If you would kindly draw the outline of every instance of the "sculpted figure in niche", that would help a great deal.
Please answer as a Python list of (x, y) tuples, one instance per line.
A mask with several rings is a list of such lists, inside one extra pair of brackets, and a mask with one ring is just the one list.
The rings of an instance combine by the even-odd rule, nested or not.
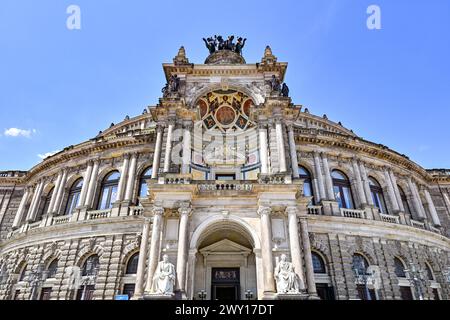
[(277, 292), (282, 294), (291, 293), (295, 294), (300, 293), (299, 286), (299, 282), (292, 263), (287, 261), (287, 258), (285, 254), (281, 254), (281, 258), (276, 267), (274, 272), (277, 289)]
[(169, 295), (173, 294), (174, 287), (176, 274), (174, 265), (169, 262), (169, 258), (166, 254), (163, 256), (163, 260), (158, 263), (153, 280), (153, 292), (158, 294)]

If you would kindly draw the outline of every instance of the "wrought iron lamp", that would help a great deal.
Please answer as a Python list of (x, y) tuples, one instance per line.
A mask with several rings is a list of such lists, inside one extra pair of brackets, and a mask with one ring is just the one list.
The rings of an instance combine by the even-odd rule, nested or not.
[(27, 282), (29, 283), (32, 289), (30, 297), (30, 300), (37, 300), (36, 294), (37, 296), (38, 289), (42, 284), (46, 280), (48, 272), (44, 270), (45, 268), (44, 264), (40, 263), (36, 269), (29, 273)]
[(245, 296), (247, 300), (251, 300), (253, 297), (253, 292), (251, 290), (247, 290), (245, 293)]

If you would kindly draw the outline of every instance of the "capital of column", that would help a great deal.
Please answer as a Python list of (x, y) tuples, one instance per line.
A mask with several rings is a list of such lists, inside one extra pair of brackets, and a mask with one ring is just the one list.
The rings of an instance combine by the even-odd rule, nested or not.
[(193, 126), (193, 124), (192, 120), (184, 120), (183, 123), (183, 128), (189, 130), (191, 130)]
[(258, 122), (258, 126), (257, 124), (259, 130), (266, 130), (268, 125), (268, 123), (264, 121), (265, 122), (260, 122), (262, 121)]
[(189, 203), (185, 205), (181, 205), (179, 209), (178, 210), (178, 214), (179, 212), (180, 216), (184, 215), (188, 215), (190, 217), (192, 214), (193, 210)]
[(289, 206), (285, 209), (285, 213), (288, 215), (293, 214), (297, 216), (298, 216), (299, 211), (297, 207), (293, 206)]
[(261, 216), (264, 215), (270, 215), (272, 211), (270, 207), (266, 206), (262, 206), (258, 208), (257, 213), (257, 214)]
[(152, 215), (155, 216), (161, 216), (164, 214), (164, 210), (165, 211), (163, 207), (157, 206), (152, 209)]
[(122, 155), (122, 157), (125, 161), (125, 159), (130, 159), (131, 156), (130, 153), (126, 153)]

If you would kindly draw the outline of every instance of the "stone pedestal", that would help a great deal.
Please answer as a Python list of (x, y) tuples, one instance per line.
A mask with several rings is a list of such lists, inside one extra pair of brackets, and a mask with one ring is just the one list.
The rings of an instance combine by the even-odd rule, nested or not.
[(175, 294), (166, 295), (162, 294), (146, 294), (143, 296), (143, 300), (175, 300)]
[(309, 295), (307, 294), (302, 293), (292, 294), (285, 294), (277, 293), (275, 296), (275, 300), (309, 300)]

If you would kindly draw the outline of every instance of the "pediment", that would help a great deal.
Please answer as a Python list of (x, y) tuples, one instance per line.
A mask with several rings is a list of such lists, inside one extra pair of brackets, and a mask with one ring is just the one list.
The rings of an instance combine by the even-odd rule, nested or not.
[(205, 255), (220, 253), (238, 254), (242, 254), (249, 255), (252, 251), (252, 250), (228, 239), (224, 239), (198, 250), (203, 254), (207, 254)]

